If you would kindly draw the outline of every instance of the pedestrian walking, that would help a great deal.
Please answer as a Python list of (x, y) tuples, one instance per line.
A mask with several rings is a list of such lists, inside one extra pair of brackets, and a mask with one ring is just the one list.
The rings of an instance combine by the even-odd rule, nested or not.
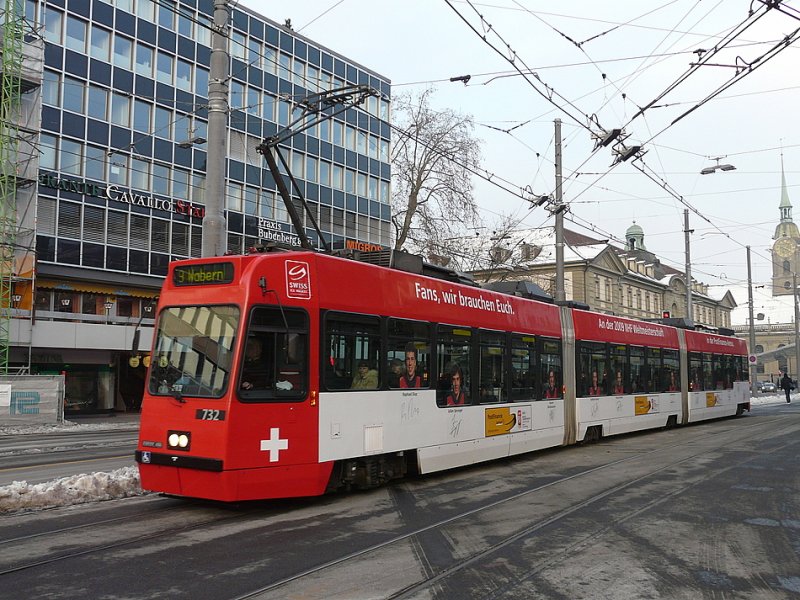
[(793, 382), (786, 371), (781, 379), (780, 384), (781, 388), (785, 391), (786, 398), (786, 402), (789, 403), (791, 402), (790, 396), (790, 392), (794, 387)]

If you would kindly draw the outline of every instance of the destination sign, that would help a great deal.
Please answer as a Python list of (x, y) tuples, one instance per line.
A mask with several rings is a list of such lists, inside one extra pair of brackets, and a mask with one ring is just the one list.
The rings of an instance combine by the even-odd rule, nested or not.
[(232, 263), (228, 262), (220, 262), (218, 263), (206, 263), (186, 265), (175, 265), (173, 268), (173, 283), (177, 286), (210, 285), (233, 283), (234, 277), (234, 267)]

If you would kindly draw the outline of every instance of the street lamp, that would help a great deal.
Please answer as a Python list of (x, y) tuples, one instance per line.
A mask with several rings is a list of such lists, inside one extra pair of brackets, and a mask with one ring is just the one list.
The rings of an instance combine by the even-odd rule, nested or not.
[(734, 170), (737, 168), (729, 163), (723, 164), (719, 164), (719, 162), (723, 157), (716, 157), (712, 159), (715, 160), (717, 164), (713, 166), (704, 168), (699, 173), (704, 175), (711, 174), (718, 170), (725, 171), (729, 171)]
[(110, 311), (113, 306), (112, 302), (107, 301), (104, 303), (104, 307), (106, 315), (106, 324), (108, 324)]

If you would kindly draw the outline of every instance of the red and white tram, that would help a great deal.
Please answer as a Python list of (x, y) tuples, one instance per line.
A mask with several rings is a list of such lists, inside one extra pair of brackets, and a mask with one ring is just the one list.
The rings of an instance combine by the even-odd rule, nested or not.
[(410, 472), (426, 473), (603, 436), (737, 414), (749, 409), (745, 343), (738, 339), (572, 309), (343, 258), (309, 252), (274, 252), (172, 262), (160, 297), (156, 329), (136, 455), (143, 489), (225, 501), (316, 495), (339, 488), (376, 486)]

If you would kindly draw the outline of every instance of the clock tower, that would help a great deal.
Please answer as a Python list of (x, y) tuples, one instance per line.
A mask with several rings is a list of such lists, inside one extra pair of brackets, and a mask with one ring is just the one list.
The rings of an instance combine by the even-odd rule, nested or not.
[[(772, 250), (772, 295), (792, 295), (793, 274), (798, 273), (798, 266), (800, 266), (800, 231), (792, 219), (792, 206), (789, 200), (783, 165), (783, 160), (781, 156), (781, 173), (782, 177), (780, 211), (780, 221), (776, 228), (773, 238), (774, 242)], [(797, 281), (800, 286), (800, 276)]]

